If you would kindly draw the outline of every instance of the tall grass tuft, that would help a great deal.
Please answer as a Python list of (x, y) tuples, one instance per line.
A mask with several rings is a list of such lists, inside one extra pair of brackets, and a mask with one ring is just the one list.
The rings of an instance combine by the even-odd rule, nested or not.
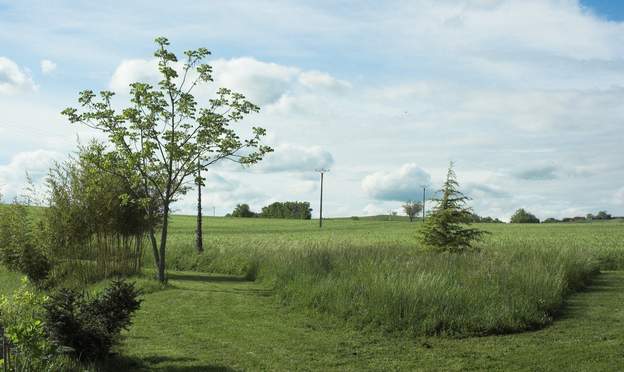
[(312, 247), (273, 258), (271, 268), (264, 278), (273, 282), (282, 300), (293, 306), (312, 309), (348, 320), (363, 328), (373, 326), (392, 332), (405, 332), (416, 335), (450, 335), (457, 336), (499, 334), (538, 328), (550, 323), (560, 308), (567, 293), (585, 285), (598, 268), (596, 260), (580, 250), (551, 250), (534, 249), (504, 254), (497, 252), (468, 253), (459, 255), (418, 253), (403, 249), (397, 251), (396, 247), (355, 247), (343, 245), (338, 247)]

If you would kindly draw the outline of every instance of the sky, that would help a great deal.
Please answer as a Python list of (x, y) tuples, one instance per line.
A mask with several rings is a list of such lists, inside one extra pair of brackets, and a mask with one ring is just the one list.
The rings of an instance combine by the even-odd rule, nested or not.
[[(324, 216), (373, 215), (397, 211), (407, 199), (421, 200), (423, 185), (430, 194), (442, 184), (449, 164), (453, 160), (462, 191), (472, 198), (470, 204), (477, 213), (507, 220), (517, 208), (524, 208), (541, 218), (575, 216), (604, 210), (624, 216), (624, 3), (615, 1), (541, 0), (285, 1), (162, 1), (0, 1), (0, 192), (6, 201), (22, 193), (27, 170), (42, 191), (48, 168), (56, 161), (64, 161), (80, 143), (101, 135), (67, 122), (59, 113), (65, 107), (77, 105), (77, 93), (83, 89), (114, 90), (120, 108), (127, 100), (128, 84), (135, 81), (154, 82), (157, 78), (153, 59), (154, 37), (167, 36), (175, 53), (204, 46), (212, 52), (208, 62), (214, 67), (215, 83), (197, 93), (200, 101), (208, 99), (210, 90), (222, 86), (239, 91), (261, 106), (261, 112), (248, 120), (268, 130), (266, 142), (276, 150), (257, 166), (245, 169), (234, 164), (220, 164), (209, 170), (203, 208), (222, 216), (239, 203), (248, 203), (255, 211), (274, 201), (297, 200), (311, 202), (314, 216), (318, 216), (319, 176), (314, 169), (325, 168)], [(175, 204), (177, 213), (194, 213), (194, 193), (190, 193)]]

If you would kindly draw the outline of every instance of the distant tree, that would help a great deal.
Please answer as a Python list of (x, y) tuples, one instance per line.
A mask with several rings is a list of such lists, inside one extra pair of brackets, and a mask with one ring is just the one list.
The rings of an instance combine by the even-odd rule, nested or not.
[(562, 222), (560, 221), (555, 218), (551, 218), (553, 217), (549, 218), (548, 218), (543, 221), (543, 223), (555, 223)]
[(600, 211), (596, 214), (595, 219), (604, 220), (608, 220), (612, 218), (612, 216), (605, 211)]
[(516, 211), (512, 216), (510, 222), (513, 223), (539, 223), (540, 221), (536, 216), (528, 212), (522, 208)]
[(405, 213), (409, 218), (410, 222), (412, 222), (415, 216), (417, 216), (422, 210), (422, 204), (419, 203), (411, 200), (409, 200), (404, 204), (402, 206), (403, 210)]
[(594, 219), (595, 218), (593, 214), (590, 213), (586, 215), (586, 219), (590, 221)]
[(443, 197), (433, 200), (438, 203), (433, 209), (425, 223), (420, 233), (421, 240), (428, 246), (441, 251), (446, 251), (454, 253), (459, 253), (471, 248), (473, 242), (480, 239), (485, 232), (475, 228), (467, 227), (472, 221), (473, 212), (466, 204), (469, 198), (459, 191), (459, 187), (453, 167), (453, 162), (449, 167), (446, 180), (440, 192)]
[(237, 205), (233, 211), (230, 215), (232, 217), (238, 217), (247, 218), (256, 217), (258, 213), (251, 211), (250, 206), (247, 204), (237, 204)]
[[(157, 46), (155, 53), (161, 78), (156, 88), (146, 83), (136, 82), (130, 85), (130, 105), (118, 111), (113, 103), (114, 92), (101, 91), (99, 97), (91, 90), (82, 91), (77, 99), (82, 109), (68, 108), (61, 112), (73, 123), (80, 123), (100, 131), (106, 135), (110, 143), (109, 152), (103, 153), (104, 165), (110, 157), (123, 164), (127, 171), (117, 174), (126, 178), (133, 188), (141, 189), (148, 200), (138, 200), (141, 205), (162, 205), (162, 221), (159, 240), (154, 230), (149, 232), (159, 282), (166, 282), (166, 252), (171, 204), (188, 191), (190, 183), (199, 176), (199, 172), (224, 159), (235, 158), (244, 163), (254, 163), (272, 149), (259, 143), (266, 133), (263, 128), (252, 127), (248, 139), (242, 139), (231, 125), (259, 109), (242, 95), (225, 88), (218, 89), (214, 98), (210, 99), (207, 107), (199, 107), (192, 91), (196, 86), (213, 82), (212, 67), (202, 62), (211, 54), (205, 47), (184, 52), (185, 61), (180, 64), (176, 55), (168, 50), (169, 42), (165, 37), (155, 39)], [(243, 148), (251, 148), (245, 155), (237, 155)], [(182, 73), (178, 73), (177, 66), (182, 66)], [(104, 167), (103, 172), (111, 171)]]
[(311, 219), (311, 214), (312, 210), (309, 202), (299, 202), (295, 201), (293, 202), (275, 202), (262, 208), (261, 217), (268, 218), (300, 219)]

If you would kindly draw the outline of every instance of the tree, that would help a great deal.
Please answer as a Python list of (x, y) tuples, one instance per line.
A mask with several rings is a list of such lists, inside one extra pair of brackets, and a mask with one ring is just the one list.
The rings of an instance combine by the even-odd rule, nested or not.
[(415, 202), (411, 200), (408, 200), (405, 204), (401, 205), (404, 211), (409, 218), (410, 222), (412, 222), (415, 216), (419, 214), (422, 210), (422, 204)]
[[(156, 88), (147, 83), (137, 82), (130, 84), (130, 105), (119, 111), (114, 108), (112, 102), (114, 92), (101, 91), (99, 97), (91, 90), (81, 91), (78, 101), (82, 109), (68, 108), (62, 112), (71, 123), (80, 123), (101, 131), (107, 135), (111, 145), (110, 151), (101, 151), (102, 171), (112, 171), (105, 166), (109, 159), (114, 159), (128, 170), (127, 177), (133, 187), (142, 189), (146, 197), (139, 201), (151, 215), (154, 199), (162, 206), (162, 221), (159, 242), (154, 229), (150, 230), (150, 239), (159, 281), (166, 282), (166, 251), (171, 204), (188, 190), (190, 181), (202, 171), (223, 159), (235, 159), (246, 164), (254, 164), (272, 149), (259, 142), (266, 132), (263, 128), (253, 127), (247, 139), (243, 141), (231, 125), (260, 109), (242, 95), (225, 88), (218, 89), (214, 98), (210, 99), (207, 107), (199, 108), (192, 91), (197, 85), (210, 83), (213, 79), (211, 66), (203, 62), (210, 53), (207, 49), (201, 48), (184, 52), (185, 62), (179, 65), (177, 56), (168, 50), (169, 42), (165, 37), (155, 38), (157, 48), (154, 54), (158, 61), (158, 68), (162, 79)], [(245, 147), (251, 149), (244, 155), (238, 155)], [(180, 75), (175, 66), (181, 66)], [(120, 172), (122, 177), (127, 172)]]
[(526, 211), (522, 208), (520, 208), (513, 214), (510, 220), (511, 223), (540, 223), (540, 220), (534, 215)]
[(247, 204), (237, 204), (237, 205), (233, 211), (230, 215), (232, 217), (240, 217), (247, 218), (256, 217), (258, 213), (251, 211), (250, 206)]
[(420, 233), (420, 237), (423, 243), (438, 250), (459, 253), (471, 248), (473, 242), (480, 239), (485, 232), (475, 228), (468, 227), (472, 219), (472, 210), (466, 204), (469, 198), (459, 191), (459, 187), (453, 167), (452, 161), (448, 170), (446, 181), (439, 192), (443, 196), (439, 199), (434, 199), (437, 204), (426, 221)]
[(275, 202), (262, 208), (261, 217), (268, 218), (300, 219), (311, 219), (311, 214), (312, 210), (309, 202), (286, 201), (288, 202)]
[(602, 220), (608, 220), (612, 218), (612, 216), (605, 211), (600, 211), (596, 214), (595, 219)]

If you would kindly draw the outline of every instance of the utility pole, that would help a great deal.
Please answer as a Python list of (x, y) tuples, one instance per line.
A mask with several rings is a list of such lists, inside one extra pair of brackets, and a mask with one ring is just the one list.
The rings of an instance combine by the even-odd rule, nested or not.
[(322, 169), (316, 169), (316, 171), (320, 173), (320, 180), (321, 184), (320, 189), (320, 206), (319, 213), (320, 211), (319, 218), (319, 228), (322, 228), (323, 214), (323, 189), (324, 177), (324, 173), (329, 172), (329, 169), (325, 169), (321, 168)]
[(422, 210), (422, 219), (424, 224), (425, 218), (425, 203), (426, 199), (425, 198), (426, 192), (426, 188), (427, 187), (423, 186), (423, 193)]
[(216, 207), (213, 206), (213, 217), (216, 217)]

